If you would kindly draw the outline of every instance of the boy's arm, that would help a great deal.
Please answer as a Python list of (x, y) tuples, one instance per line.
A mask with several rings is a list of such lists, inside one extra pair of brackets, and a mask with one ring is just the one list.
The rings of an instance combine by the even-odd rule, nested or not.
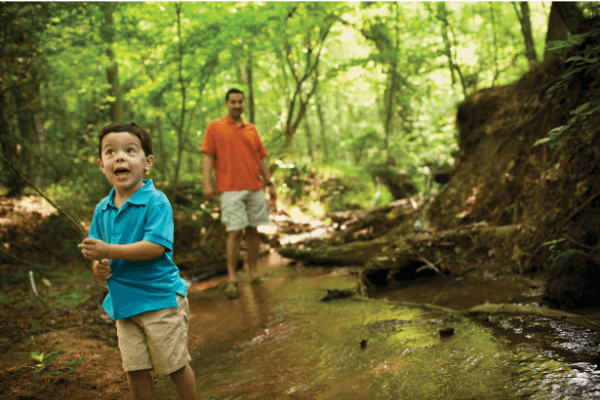
[(165, 251), (165, 247), (161, 245), (145, 240), (129, 244), (108, 244), (102, 240), (90, 238), (86, 238), (78, 247), (82, 249), (82, 253), (87, 259), (94, 260), (110, 259), (117, 260), (139, 261), (155, 259), (161, 256)]

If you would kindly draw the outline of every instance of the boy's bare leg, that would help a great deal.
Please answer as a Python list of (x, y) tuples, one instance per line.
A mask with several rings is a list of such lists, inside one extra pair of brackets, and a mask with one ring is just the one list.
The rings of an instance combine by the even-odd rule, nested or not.
[(249, 278), (251, 281), (258, 276), (257, 269), (257, 265), (259, 250), (260, 243), (257, 228), (255, 227), (247, 227), (245, 231), (246, 235), (245, 239), (247, 255), (248, 272)]
[(149, 370), (140, 370), (138, 371), (128, 371), (126, 372), (128, 384), (131, 393), (134, 400), (154, 400), (154, 390), (153, 381)]
[(197, 400), (197, 396), (196, 389), (195, 379), (193, 371), (189, 365), (186, 366), (170, 374), (170, 376), (179, 400)]
[(236, 230), (228, 233), (226, 248), (227, 267), (229, 279), (230, 282), (237, 282), (236, 273), (237, 263), (239, 258), (242, 235), (242, 230)]

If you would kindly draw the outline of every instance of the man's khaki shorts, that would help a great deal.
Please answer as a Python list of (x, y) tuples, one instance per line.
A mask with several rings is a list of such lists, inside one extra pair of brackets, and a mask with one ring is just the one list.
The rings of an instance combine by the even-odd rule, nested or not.
[(257, 227), (261, 225), (270, 225), (269, 214), (269, 208), (263, 190), (257, 190), (229, 191), (221, 193), (221, 205), (222, 213), (221, 218), (226, 227), (227, 232), (243, 229), (247, 227)]
[(134, 371), (152, 369), (158, 374), (167, 375), (180, 369), (188, 364), (191, 360), (187, 346), (187, 338), (189, 314), (188, 298), (177, 295), (179, 306), (170, 308), (146, 312), (132, 317), (116, 321), (119, 344), (125, 371)]

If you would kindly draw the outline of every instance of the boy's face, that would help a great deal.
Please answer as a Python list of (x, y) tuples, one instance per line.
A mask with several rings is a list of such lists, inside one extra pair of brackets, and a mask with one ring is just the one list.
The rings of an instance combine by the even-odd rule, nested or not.
[(115, 188), (120, 195), (133, 195), (137, 190), (143, 186), (143, 176), (145, 172), (151, 169), (154, 159), (152, 155), (146, 156), (142, 148), (140, 139), (136, 136), (128, 132), (111, 132), (103, 137), (101, 145), (102, 146), (101, 157), (98, 161), (100, 167), (107, 178)]
[(245, 102), (244, 97), (241, 93), (229, 93), (228, 99), (225, 103), (228, 110), (229, 114), (232, 119), (239, 119), (244, 109)]

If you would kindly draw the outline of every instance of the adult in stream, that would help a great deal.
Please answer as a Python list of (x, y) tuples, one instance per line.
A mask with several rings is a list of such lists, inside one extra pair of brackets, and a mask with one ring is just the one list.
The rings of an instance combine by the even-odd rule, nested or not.
[(267, 154), (256, 128), (252, 123), (243, 120), (241, 115), (244, 111), (245, 99), (243, 92), (237, 89), (230, 89), (225, 96), (225, 105), (229, 111), (227, 115), (211, 122), (208, 126), (201, 150), (204, 154), (203, 169), (203, 195), (209, 201), (215, 200), (216, 195), (211, 183), (212, 170), (215, 170), (217, 191), (220, 196), (223, 222), (226, 226), (227, 235), (226, 256), (229, 281), (226, 290), (229, 299), (237, 299), (238, 293), (236, 269), (241, 247), (242, 234), (244, 231), (247, 254), (247, 271), (250, 281), (254, 282), (260, 279), (256, 269), (259, 250), (258, 226), (269, 224), (269, 208), (263, 192), (264, 186), (268, 187), (271, 199), (276, 200), (276, 193), (265, 158)]

